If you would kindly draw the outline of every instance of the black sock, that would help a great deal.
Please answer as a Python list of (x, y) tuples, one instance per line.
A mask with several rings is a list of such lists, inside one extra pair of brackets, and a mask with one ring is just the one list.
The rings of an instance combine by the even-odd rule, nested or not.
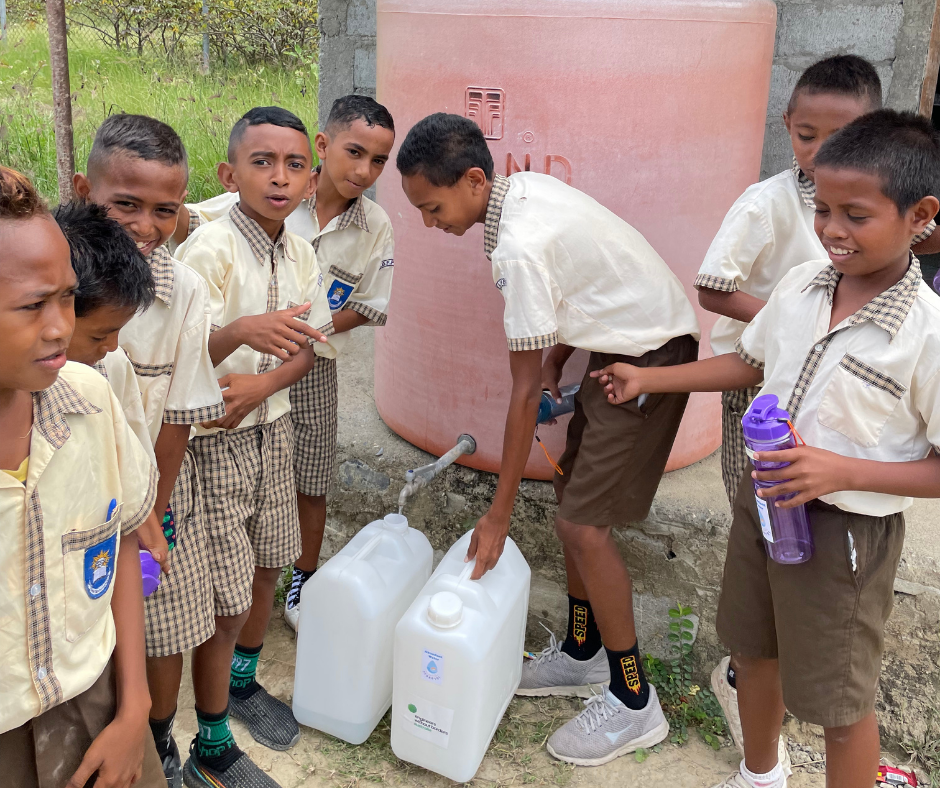
[(244, 700), (252, 696), (261, 688), (256, 679), (256, 671), (258, 659), (263, 646), (247, 648), (237, 644), (234, 651), (230, 679), (230, 694), (240, 700)]
[(730, 663), (727, 670), (727, 680), (729, 684), (732, 688), (736, 689), (736, 674), (734, 669)]
[(316, 570), (310, 571), (306, 571), (293, 567), (291, 582), (287, 596), (287, 606), (289, 609), (295, 607), (300, 602), (300, 594), (304, 584), (312, 577)]
[(226, 771), (243, 753), (235, 742), (230, 730), (228, 708), (224, 712), (213, 714), (205, 713), (196, 708), (198, 732), (196, 739), (195, 753), (200, 763), (216, 771)]
[(603, 645), (589, 601), (577, 599), (568, 594), (569, 609), (567, 632), (561, 651), (576, 660), (583, 661), (593, 658)]
[(650, 694), (650, 687), (643, 670), (638, 646), (636, 642), (633, 647), (626, 651), (613, 651), (608, 648), (607, 653), (611, 673), (610, 692), (629, 708), (636, 710), (645, 708), (649, 700)]
[(154, 739), (157, 751), (162, 761), (170, 755), (170, 744), (176, 711), (175, 709), (166, 719), (160, 720), (149, 719), (149, 723)]

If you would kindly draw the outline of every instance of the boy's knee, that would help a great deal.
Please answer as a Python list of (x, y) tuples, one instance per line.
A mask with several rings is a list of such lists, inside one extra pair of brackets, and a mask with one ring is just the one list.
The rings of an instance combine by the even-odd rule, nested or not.
[(216, 634), (234, 640), (238, 635), (241, 630), (248, 619), (250, 613), (250, 609), (238, 615), (234, 616), (216, 616)]
[(731, 664), (738, 678), (745, 679), (765, 675), (768, 671), (775, 673), (779, 671), (779, 664), (777, 659), (771, 659), (750, 657), (735, 653), (731, 654)]
[(555, 526), (556, 534), (565, 547), (577, 553), (588, 551), (605, 543), (609, 538), (610, 528), (575, 524), (556, 516)]
[(277, 567), (273, 568), (267, 567), (259, 567), (255, 566), (254, 581), (268, 587), (274, 587), (283, 572), (283, 568)]

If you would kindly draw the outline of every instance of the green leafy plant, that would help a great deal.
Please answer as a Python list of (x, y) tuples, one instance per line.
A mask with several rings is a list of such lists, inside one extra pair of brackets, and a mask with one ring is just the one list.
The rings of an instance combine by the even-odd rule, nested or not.
[(669, 612), (670, 617), (668, 638), (670, 645), (671, 657), (665, 661), (647, 654), (645, 658), (645, 669), (650, 682), (656, 686), (660, 700), (673, 732), (672, 741), (678, 745), (687, 741), (690, 727), (697, 729), (705, 742), (716, 750), (720, 748), (722, 740), (727, 734), (727, 727), (719, 703), (712, 692), (693, 683), (693, 612), (691, 607), (678, 603)]

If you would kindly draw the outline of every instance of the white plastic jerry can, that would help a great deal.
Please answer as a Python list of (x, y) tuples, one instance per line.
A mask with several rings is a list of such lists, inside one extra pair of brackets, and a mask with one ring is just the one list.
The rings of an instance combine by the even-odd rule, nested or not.
[(395, 628), (394, 670), (391, 742), (395, 756), (459, 782), (470, 781), (478, 770), (488, 746), (521, 679), (522, 659), (530, 582), (530, 568), (517, 547), (508, 537), (499, 563), (478, 581), (469, 580), (475, 562), (464, 563), (471, 536), (469, 531), (450, 550)]
[(391, 514), (364, 527), (304, 585), (301, 596), (293, 700), (293, 715), (301, 723), (357, 745), (366, 740), (392, 703), (392, 650), (395, 625), (430, 577), (434, 551), (423, 533), (408, 527), (405, 516)]

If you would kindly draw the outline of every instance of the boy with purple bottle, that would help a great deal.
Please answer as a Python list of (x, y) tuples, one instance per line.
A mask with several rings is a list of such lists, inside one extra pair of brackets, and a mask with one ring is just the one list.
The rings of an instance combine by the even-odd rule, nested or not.
[[(789, 463), (785, 468), (755, 471), (749, 464), (738, 487), (717, 619), (718, 634), (734, 655), (745, 753), (740, 769), (715, 788), (785, 788), (786, 776), (776, 750), (785, 707), (798, 718), (824, 727), (829, 788), (868, 788), (874, 783), (881, 749), (874, 705), (883, 649), (884, 626), (893, 605), (893, 585), (903, 545), (904, 515), (915, 497), (940, 497), (940, 332), (940, 299), (922, 279), (919, 262), (910, 251), (911, 241), (925, 230), (940, 208), (940, 139), (927, 119), (882, 109), (857, 119), (832, 136), (815, 155), (815, 228), (829, 260), (812, 260), (789, 271), (736, 343), (736, 352), (681, 366), (642, 369), (617, 363), (595, 373), (615, 404), (648, 392), (739, 390), (763, 383), (762, 393), (776, 395), (807, 444), (784, 450), (751, 452), (756, 463)], [(794, 565), (767, 559), (759, 502), (773, 515), (806, 505), (813, 541), (813, 557)], [(768, 402), (761, 400), (763, 415), (778, 418)], [(759, 483), (756, 496), (747, 476)]]

